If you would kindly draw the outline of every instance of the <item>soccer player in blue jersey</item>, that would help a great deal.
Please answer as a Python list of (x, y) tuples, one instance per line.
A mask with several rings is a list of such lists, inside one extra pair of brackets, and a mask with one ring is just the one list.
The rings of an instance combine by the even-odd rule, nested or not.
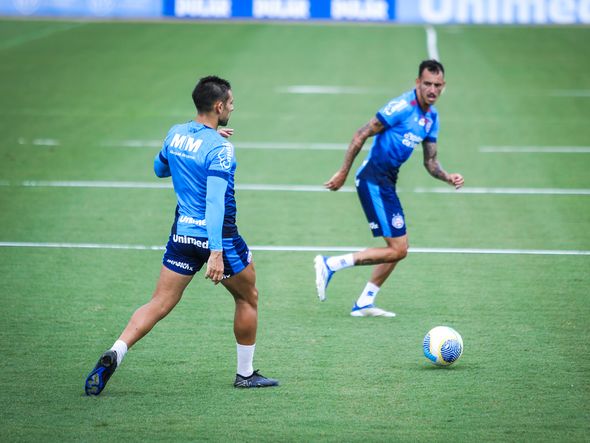
[(236, 224), (236, 204), (234, 196), (234, 175), (236, 168), (234, 148), (225, 138), (234, 132), (230, 129), (218, 128), (226, 125), (234, 108), (230, 83), (216, 76), (209, 76), (199, 80), (192, 95), (197, 111), (196, 118), (186, 123), (173, 126), (168, 133), (161, 150), (154, 159), (154, 170), (158, 177), (171, 177), (177, 199), (177, 207), (157, 286), (150, 301), (135, 311), (126, 327), (114, 345), (102, 355), (86, 379), (85, 392), (89, 395), (99, 395), (115, 370), (121, 363), (128, 349), (144, 336), (175, 307), (194, 275), (206, 264), (205, 276), (215, 284), (222, 283), (235, 300), (234, 333), (237, 343), (237, 368), (234, 387), (245, 388), (276, 386), (278, 381), (263, 376), (252, 368), (256, 340), (258, 291), (255, 284), (256, 276), (249, 249), (239, 233)]
[(395, 313), (376, 307), (375, 300), (381, 287), (400, 261), (407, 256), (408, 244), (404, 212), (396, 192), (396, 183), (400, 166), (410, 157), (416, 146), (422, 143), (425, 169), (434, 177), (448, 183), (458, 189), (464, 185), (464, 179), (460, 174), (445, 172), (437, 158), (437, 140), (439, 128), (438, 112), (434, 106), (445, 86), (443, 65), (435, 60), (425, 60), (420, 64), (415, 88), (390, 101), (376, 113), (373, 118), (356, 132), (349, 146), (342, 166), (325, 185), (328, 190), (336, 191), (343, 186), (355, 158), (368, 138), (375, 136), (369, 155), (357, 171), (355, 180), (357, 193), (374, 237), (383, 237), (387, 246), (379, 248), (370, 248), (354, 253), (337, 256), (316, 256), (314, 260), (318, 297), (323, 302), (326, 297), (326, 289), (334, 273), (345, 268), (362, 265), (375, 265), (368, 283), (352, 308), (351, 315), (355, 317), (395, 317)]

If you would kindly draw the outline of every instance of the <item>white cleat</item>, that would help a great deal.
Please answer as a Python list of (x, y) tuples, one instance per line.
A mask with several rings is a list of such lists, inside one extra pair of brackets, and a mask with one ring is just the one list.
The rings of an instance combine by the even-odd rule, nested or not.
[(317, 294), (320, 301), (324, 301), (326, 298), (326, 289), (335, 271), (330, 270), (326, 262), (326, 257), (321, 255), (317, 255), (314, 259), (314, 264), (316, 276), (316, 282)]
[(386, 311), (380, 308), (378, 308), (371, 304), (363, 307), (359, 307), (355, 304), (350, 314), (351, 316), (356, 317), (395, 317), (396, 315), (394, 312)]

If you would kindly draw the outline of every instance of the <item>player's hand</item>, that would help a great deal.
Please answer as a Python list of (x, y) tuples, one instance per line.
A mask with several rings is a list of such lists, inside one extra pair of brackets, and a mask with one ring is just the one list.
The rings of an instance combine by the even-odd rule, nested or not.
[(217, 285), (224, 277), (224, 266), (223, 262), (222, 251), (211, 251), (210, 256), (207, 263), (207, 270), (205, 276), (206, 279), (211, 279), (213, 283)]
[(449, 174), (450, 176), (449, 184), (453, 185), (456, 189), (460, 189), (464, 184), (464, 179), (461, 174), (455, 173), (451, 173), (453, 174)]
[(336, 191), (341, 188), (344, 184), (346, 180), (348, 174), (341, 170), (339, 170), (331, 177), (329, 181), (324, 184), (324, 185), (327, 189), (332, 191)]
[(229, 128), (221, 127), (222, 128), (218, 128), (217, 131), (219, 134), (220, 135), (225, 138), (229, 138), (234, 133), (234, 129), (233, 128)]

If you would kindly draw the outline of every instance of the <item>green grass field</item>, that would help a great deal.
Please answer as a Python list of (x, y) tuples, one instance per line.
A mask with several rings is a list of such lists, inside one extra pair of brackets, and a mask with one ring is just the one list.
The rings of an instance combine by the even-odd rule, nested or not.
[[(231, 80), (237, 105), (231, 123), (237, 152), (239, 185), (321, 185), (341, 165), (343, 149), (311, 149), (317, 144), (343, 145), (389, 99), (412, 87), (419, 61), (428, 57), (423, 26), (180, 23), (102, 23), (0, 20), (0, 271), (2, 278), (0, 294), (0, 441), (36, 441), (588, 441), (590, 426), (590, 173), (590, 114), (590, 27), (437, 27), (439, 52), (447, 70), (448, 89), (437, 105), (442, 117), (438, 156), (447, 170), (465, 175), (465, 193), (430, 192), (447, 186), (427, 176), (419, 151), (402, 169), (399, 185), (413, 250), (379, 294), (379, 305), (399, 313), (396, 319), (352, 319), (348, 313), (371, 270), (365, 267), (344, 271), (333, 278), (325, 304), (316, 300), (312, 262), (315, 252), (255, 250), (265, 245), (331, 248), (375, 246), (354, 193), (238, 190), (238, 225), (255, 255), (260, 293), (260, 324), (255, 366), (283, 383), (277, 390), (237, 391), (232, 386), (235, 367), (232, 297), (198, 275), (173, 313), (132, 349), (100, 398), (83, 395), (83, 380), (102, 352), (113, 343), (136, 307), (148, 300), (159, 272), (162, 250), (110, 249), (104, 245), (162, 246), (167, 238), (176, 202), (171, 188), (97, 187), (100, 183), (162, 184), (152, 173), (152, 159), (170, 126), (194, 117), (190, 93), (197, 78), (214, 72)], [(466, 352), (450, 369), (433, 368), (421, 354), (423, 334), (440, 323), (454, 326), (463, 336)], [(285, 91), (295, 84), (364, 89), (362, 94), (292, 94)], [(548, 148), (563, 152), (485, 152), (489, 147)], [(435, 252), (444, 248), (484, 249), (513, 254)], [(262, 149), (287, 143), (300, 145), (289, 149)], [(65, 247), (39, 247), (49, 243), (63, 243)]]

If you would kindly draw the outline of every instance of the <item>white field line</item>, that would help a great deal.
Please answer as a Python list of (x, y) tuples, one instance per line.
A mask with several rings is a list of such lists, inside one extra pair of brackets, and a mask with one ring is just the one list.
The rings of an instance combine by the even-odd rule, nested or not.
[[(233, 142), (236, 149), (253, 149), (276, 150), (346, 150), (349, 146), (345, 143), (300, 142)], [(131, 139), (127, 140), (114, 140), (102, 142), (100, 145), (106, 147), (144, 148), (161, 148), (162, 144), (162, 140), (148, 140)], [(61, 141), (56, 139), (46, 138), (40, 138), (29, 140), (22, 137), (18, 139), (18, 145), (30, 145), (42, 147), (52, 147), (61, 146)], [(364, 149), (369, 149), (366, 145)]]
[(382, 91), (373, 88), (361, 87), (335, 86), (336, 85), (293, 85), (289, 86), (276, 87), (275, 91), (280, 93), (297, 94), (328, 94), (332, 95), (353, 94), (359, 94), (382, 93)]
[[(419, 193), (463, 195), (461, 194), (492, 195), (496, 194), (505, 195), (590, 195), (590, 189), (560, 188), (504, 188), (482, 187), (465, 187), (459, 190), (449, 187), (436, 187), (432, 188), (416, 187), (412, 189), (399, 188), (398, 193)], [(172, 189), (171, 181), (151, 182), (96, 181), (40, 181), (30, 180), (19, 182), (12, 182), (0, 179), (0, 186), (7, 187), (33, 187), (98, 188), (131, 189)], [(242, 191), (296, 192), (331, 192), (320, 185), (297, 185), (265, 184), (237, 184), (235, 190)], [(344, 186), (337, 192), (355, 192), (354, 188), (350, 186)]]
[[(408, 250), (412, 253), (443, 254), (472, 254), (515, 255), (570, 255), (579, 256), (590, 255), (590, 251), (580, 250), (553, 250), (531, 249), (495, 249), (473, 248), (420, 248), (412, 247)], [(111, 244), (89, 243), (69, 243), (47, 242), (0, 242), (0, 247), (33, 248), (89, 249), (144, 250), (149, 250), (160, 251), (165, 249), (165, 246), (147, 245)], [(254, 251), (287, 252), (352, 252), (364, 249), (366, 247), (350, 246), (261, 246), (251, 246), (250, 249)]]
[[(344, 151), (349, 147), (346, 143), (300, 142), (276, 142), (272, 141), (260, 142), (245, 142), (234, 142), (236, 149), (290, 150), (329, 150)], [(480, 146), (478, 152), (487, 153), (590, 153), (590, 146), (547, 146), (543, 147), (537, 146)], [(131, 139), (127, 140), (116, 140), (101, 142), (101, 146), (109, 147), (142, 148), (159, 148), (163, 145), (161, 140), (148, 140)], [(18, 139), (18, 145), (30, 145), (44, 147), (55, 147), (63, 145), (60, 140), (49, 138), (40, 138), (28, 140), (22, 137)], [(367, 144), (363, 149), (367, 151), (369, 147)]]
[(433, 26), (429, 25), (426, 28), (427, 44), (428, 58), (440, 61), (440, 58), (438, 50), (437, 41), (437, 34)]
[(572, 153), (576, 154), (583, 153), (590, 153), (590, 146), (546, 146), (542, 147), (538, 146), (483, 146), (479, 148), (479, 152), (486, 153)]
[(416, 187), (411, 191), (415, 193), (433, 193), (456, 194), (475, 194), (479, 195), (486, 194), (523, 195), (590, 195), (590, 189), (578, 189), (572, 188), (568, 189), (562, 188), (502, 188), (480, 187), (466, 187), (456, 190), (451, 187), (427, 188)]

